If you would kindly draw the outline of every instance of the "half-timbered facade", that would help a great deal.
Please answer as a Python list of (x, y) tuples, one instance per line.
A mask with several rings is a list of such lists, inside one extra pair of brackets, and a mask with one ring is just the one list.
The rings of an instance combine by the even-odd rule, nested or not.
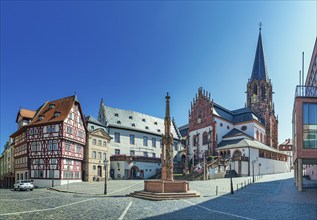
[(16, 176), (24, 173), (26, 179), (30, 179), (34, 180), (34, 185), (41, 187), (53, 185), (61, 185), (68, 182), (81, 181), (82, 171), (82, 164), (84, 152), (84, 148), (86, 141), (86, 129), (83, 120), (83, 116), (81, 108), (76, 96), (72, 96), (61, 99), (45, 103), (38, 109), (30, 122), (26, 125), (22, 125), (18, 131), (11, 136), (15, 141), (15, 158)]

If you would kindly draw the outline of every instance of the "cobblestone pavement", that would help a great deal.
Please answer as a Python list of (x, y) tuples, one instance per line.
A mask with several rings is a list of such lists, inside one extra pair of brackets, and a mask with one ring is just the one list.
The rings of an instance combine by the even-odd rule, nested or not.
[[(72, 193), (67, 193), (43, 189), (36, 189), (32, 192), (28, 191), (13, 191), (4, 189), (0, 189), (0, 219), (112, 219), (306, 219), (317, 219), (317, 189), (307, 189), (302, 192), (298, 192), (294, 185), (292, 173), (267, 175), (257, 180), (255, 184), (250, 184), (242, 188), (240, 183), (250, 182), (251, 178), (233, 178), (234, 194), (230, 194), (230, 179), (223, 179), (203, 181), (196, 181), (190, 182), (190, 189), (200, 192), (201, 198), (164, 201), (150, 201), (124, 196), (130, 192), (143, 189), (143, 181), (117, 181), (113, 180), (108, 182), (108, 196), (102, 196), (104, 183), (86, 183), (70, 184), (69, 189)], [(67, 186), (55, 187), (61, 190), (67, 190)], [(216, 197), (216, 188), (218, 188), (218, 194)], [(236, 190), (238, 183), (239, 189)]]

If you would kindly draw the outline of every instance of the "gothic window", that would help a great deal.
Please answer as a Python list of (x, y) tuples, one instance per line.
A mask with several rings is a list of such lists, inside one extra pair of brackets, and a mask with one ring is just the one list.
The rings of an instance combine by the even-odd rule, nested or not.
[(207, 145), (208, 143), (208, 133), (205, 131), (203, 134), (203, 145)]
[(253, 89), (253, 94), (257, 95), (257, 86), (258, 85), (254, 84)]
[(262, 99), (264, 100), (266, 97), (266, 92), (265, 87), (266, 86), (262, 85), (261, 90)]

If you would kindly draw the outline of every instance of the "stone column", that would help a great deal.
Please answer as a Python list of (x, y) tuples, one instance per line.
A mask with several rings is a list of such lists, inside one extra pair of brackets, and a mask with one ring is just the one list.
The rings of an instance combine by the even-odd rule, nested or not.
[(303, 188), (303, 170), (302, 159), (298, 159), (298, 175), (297, 173), (298, 177), (298, 191), (300, 191), (301, 192)]

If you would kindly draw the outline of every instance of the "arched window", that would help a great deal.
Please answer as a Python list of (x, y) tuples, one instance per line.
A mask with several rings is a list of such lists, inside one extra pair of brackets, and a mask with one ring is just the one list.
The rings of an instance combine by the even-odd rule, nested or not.
[(207, 145), (208, 143), (208, 133), (205, 131), (203, 134), (203, 145)]
[(253, 94), (256, 94), (257, 96), (257, 86), (258, 85), (254, 84), (253, 89)]
[(263, 136), (261, 132), (260, 137), (260, 142), (263, 142)]

